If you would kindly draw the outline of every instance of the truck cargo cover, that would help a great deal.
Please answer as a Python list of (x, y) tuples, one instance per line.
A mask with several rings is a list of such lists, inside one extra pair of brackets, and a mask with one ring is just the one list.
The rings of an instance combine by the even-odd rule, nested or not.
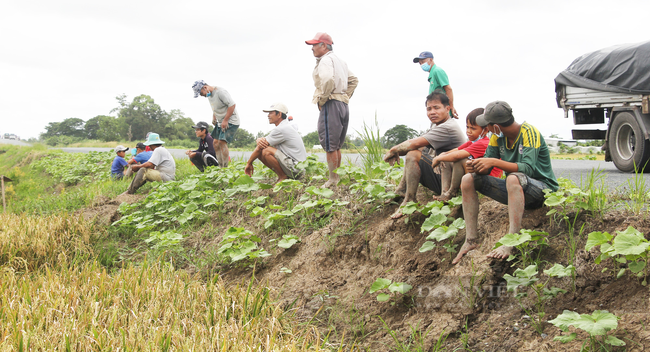
[(563, 71), (555, 78), (556, 92), (558, 92), (561, 85), (598, 90), (602, 91), (620, 93), (650, 94), (650, 41), (641, 43), (618, 45), (585, 54), (574, 60), (568, 68)]

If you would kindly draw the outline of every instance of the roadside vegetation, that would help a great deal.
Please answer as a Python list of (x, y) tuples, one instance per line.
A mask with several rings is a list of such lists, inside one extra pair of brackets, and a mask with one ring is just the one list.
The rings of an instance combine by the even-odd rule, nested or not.
[[(636, 333), (635, 324), (650, 324), (647, 309), (628, 314), (614, 294), (608, 300), (591, 295), (623, 285), (634, 295), (625, 299), (647, 303), (650, 250), (648, 218), (650, 191), (637, 173), (626, 189), (610, 190), (601, 173), (595, 172), (580, 186), (561, 178), (561, 189), (547, 194), (546, 207), (520, 234), (499, 234), (489, 246), (512, 245), (517, 252), (496, 270), (478, 256), (468, 257), (456, 267), (449, 264), (464, 236), (460, 196), (447, 203), (426, 201), (428, 193), (421, 190), (421, 203), (410, 202), (402, 210), (406, 217), (394, 222), (386, 218), (395, 207), (393, 190), (402, 176), (402, 168), (371, 158), (361, 166), (346, 165), (337, 170), (342, 180), (336, 191), (320, 188), (327, 168), (313, 156), (298, 166), (306, 170), (306, 178), (272, 184), (273, 172), (261, 167), (252, 179), (243, 173), (244, 163), (235, 159), (227, 169), (212, 168), (200, 175), (187, 161), (178, 161), (176, 182), (146, 184), (138, 196), (120, 196), (130, 181), (110, 181), (107, 176), (113, 153), (67, 154), (38, 147), (0, 146), (0, 173), (13, 179), (8, 188), (9, 212), (0, 217), (0, 350), (102, 350), (111, 348), (146, 350), (353, 350), (360, 349), (413, 351), (500, 350), (523, 347), (522, 338), (553, 350), (613, 350), (649, 344), (642, 333)], [(494, 206), (482, 225), (500, 227), (508, 215)], [(628, 218), (626, 224), (611, 220), (613, 208)], [(366, 126), (368, 139), (379, 141), (379, 131)], [(450, 295), (430, 297), (435, 288), (455, 291)], [(376, 157), (383, 153), (380, 147), (367, 150)]]

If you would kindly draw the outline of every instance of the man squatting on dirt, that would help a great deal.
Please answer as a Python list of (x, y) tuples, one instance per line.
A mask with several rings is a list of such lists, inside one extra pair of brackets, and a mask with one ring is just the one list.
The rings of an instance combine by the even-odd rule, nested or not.
[(165, 182), (174, 180), (176, 167), (174, 159), (168, 150), (161, 145), (166, 143), (159, 139), (159, 135), (155, 133), (151, 133), (144, 145), (150, 146), (153, 151), (151, 158), (143, 164), (139, 165), (134, 165), (131, 167), (136, 174), (129, 187), (125, 193), (134, 194), (138, 188), (142, 186), (148, 181), (154, 181)]
[(213, 137), (208, 132), (209, 125), (205, 122), (202, 121), (191, 127), (195, 129), (195, 133), (199, 140), (199, 148), (196, 150), (187, 150), (185, 154), (189, 157), (192, 164), (198, 168), (200, 172), (204, 172), (204, 168), (208, 166), (218, 166), (219, 164), (215, 156), (214, 141)]
[[(423, 150), (423, 147), (430, 147), (438, 154), (454, 149), (466, 142), (466, 137), (455, 119), (450, 117), (450, 109), (449, 98), (441, 90), (437, 90), (427, 96), (425, 104), (428, 118), (434, 126), (421, 136), (404, 142), (391, 148), (384, 156), (384, 160), (392, 165), (399, 160), (400, 156), (406, 155), (404, 175), (395, 191), (399, 198), (404, 197), (401, 207), (411, 201), (416, 201), (417, 190), (420, 183), (433, 191), (436, 195), (440, 195), (442, 189), (448, 190), (451, 176), (443, 178), (445, 185), (441, 181), (441, 175), (434, 172), (432, 162), (434, 156)], [(399, 208), (390, 218), (397, 219), (403, 216)], [(451, 168), (445, 168), (443, 172), (452, 172)]]
[(332, 39), (327, 33), (318, 32), (313, 39), (304, 42), (312, 46), (312, 50), (317, 62), (312, 74), (315, 87), (312, 103), (317, 104), (320, 112), (317, 127), (320, 143), (325, 151), (329, 172), (329, 180), (322, 186), (327, 188), (338, 183), (340, 177), (333, 171), (340, 167), (341, 161), (341, 154), (340, 149), (345, 141), (349, 120), (349, 114), (348, 103), (354, 91), (358, 84), (358, 80), (348, 68), (346, 63), (333, 54)]
[[(463, 210), (466, 223), (466, 240), (452, 264), (458, 263), (466, 253), (478, 247), (479, 241), (477, 230), (479, 203), (477, 191), (501, 203), (508, 205), (509, 219), (509, 233), (518, 233), (521, 229), (521, 225), (524, 209), (537, 209), (545, 203), (544, 189), (557, 190), (558, 184), (552, 169), (549, 151), (544, 139), (538, 130), (528, 123), (519, 124), (514, 119), (511, 107), (504, 101), (494, 101), (487, 105), (484, 114), (477, 117), (476, 122), (481, 127), (490, 125), (496, 133), (491, 138), (484, 157), (467, 161), (467, 174), (462, 178), (461, 187), (463, 198)], [(512, 251), (512, 247), (501, 246), (487, 254), (488, 258), (503, 259), (508, 258)], [(505, 180), (488, 175), (495, 166), (508, 173)]]
[(257, 139), (257, 146), (250, 157), (245, 168), (245, 172), (248, 176), (252, 176), (254, 171), (253, 163), (257, 158), (265, 165), (275, 172), (278, 176), (277, 183), (287, 178), (298, 179), (302, 177), (304, 170), (296, 169), (296, 164), (302, 161), (306, 160), (307, 156), (303, 141), (299, 133), (291, 125), (287, 120), (288, 108), (282, 103), (275, 103), (267, 110), (262, 111), (268, 113), (269, 124), (274, 124), (276, 127), (265, 137)]
[(212, 136), (214, 140), (214, 147), (217, 160), (221, 167), (227, 167), (230, 159), (229, 154), (228, 143), (231, 143), (240, 124), (240, 119), (237, 113), (236, 105), (228, 92), (224, 89), (220, 87), (207, 85), (203, 80), (195, 81), (192, 87), (194, 92), (194, 99), (200, 95), (207, 98), (211, 106), (213, 113), (212, 123), (215, 127), (212, 132)]

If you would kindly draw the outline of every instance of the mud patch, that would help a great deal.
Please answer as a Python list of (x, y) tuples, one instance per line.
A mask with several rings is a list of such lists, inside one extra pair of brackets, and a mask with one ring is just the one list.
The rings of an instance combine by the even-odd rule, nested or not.
[(119, 220), (120, 216), (119, 212), (117, 211), (122, 202), (130, 204), (137, 202), (145, 196), (136, 194), (132, 195), (128, 194), (121, 194), (113, 199), (103, 196), (101, 196), (95, 199), (91, 207), (82, 209), (74, 213), (82, 216), (85, 220), (90, 221), (102, 226), (110, 226), (115, 221)]

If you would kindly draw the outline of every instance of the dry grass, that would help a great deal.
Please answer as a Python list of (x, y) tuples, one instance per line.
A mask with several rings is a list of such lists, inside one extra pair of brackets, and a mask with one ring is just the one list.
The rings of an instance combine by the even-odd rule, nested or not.
[(96, 232), (92, 225), (86, 222), (80, 217), (67, 214), (40, 216), (18, 215), (4, 212), (0, 217), (0, 269), (22, 272), (34, 271), (44, 265), (55, 267), (72, 259), (87, 258), (93, 253), (90, 245), (91, 238)]
[(95, 236), (95, 230), (81, 218), (65, 214), (44, 217), (8, 214), (1, 214), (0, 219), (0, 351), (46, 350), (75, 351), (108, 350), (285, 351), (319, 350), (320, 338), (317, 329), (308, 324), (299, 324), (294, 315), (273, 304), (270, 289), (251, 280), (247, 285), (227, 286), (218, 277), (207, 283), (184, 271), (177, 271), (169, 263), (131, 265), (112, 274), (94, 260), (90, 244)]
[(87, 264), (76, 268), (46, 271), (40, 275), (17, 275), (12, 272), (5, 272), (0, 283), (1, 298), (0, 311), (0, 351), (27, 349), (42, 350), (116, 350), (277, 351), (318, 350), (318, 335), (315, 329), (297, 324), (290, 315), (270, 302), (268, 288), (247, 286), (226, 287), (219, 278), (205, 284), (183, 271), (176, 271), (166, 264), (137, 267), (131, 266), (112, 275), (96, 264)]

